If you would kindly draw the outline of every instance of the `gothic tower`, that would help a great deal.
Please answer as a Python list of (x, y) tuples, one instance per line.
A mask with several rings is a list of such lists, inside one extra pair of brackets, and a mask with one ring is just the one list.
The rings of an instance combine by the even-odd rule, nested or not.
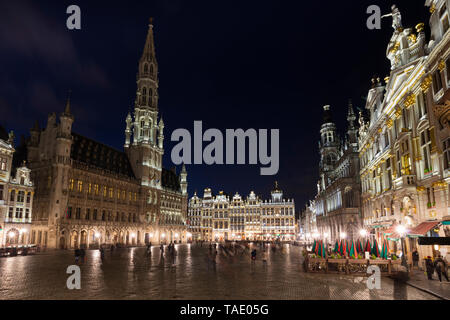
[(347, 133), (347, 139), (348, 147), (349, 147), (353, 148), (354, 152), (358, 150), (358, 135), (357, 137), (358, 130), (356, 126), (355, 127), (356, 116), (353, 109), (352, 101), (350, 99), (349, 103), (349, 107), (347, 117), (348, 124)]
[(326, 187), (328, 178), (327, 173), (333, 170), (334, 165), (337, 160), (339, 156), (339, 148), (340, 142), (336, 130), (336, 126), (333, 121), (330, 107), (331, 106), (327, 105), (323, 107), (324, 111), (323, 122), (320, 132), (321, 138), (319, 145), (320, 153), (321, 157), (320, 166), (320, 175), (321, 179), (320, 184), (323, 190)]
[(183, 164), (181, 173), (180, 174), (180, 183), (182, 194), (185, 195), (187, 194), (187, 172), (184, 164)]
[(125, 141), (124, 146), (131, 163), (135, 176), (140, 180), (142, 185), (160, 188), (161, 184), (162, 158), (164, 150), (163, 147), (163, 132), (164, 124), (161, 118), (158, 124), (158, 65), (156, 61), (152, 18), (150, 18), (150, 23), (143, 52), (139, 62), (137, 76), (137, 89), (133, 117), (129, 113), (126, 118)]

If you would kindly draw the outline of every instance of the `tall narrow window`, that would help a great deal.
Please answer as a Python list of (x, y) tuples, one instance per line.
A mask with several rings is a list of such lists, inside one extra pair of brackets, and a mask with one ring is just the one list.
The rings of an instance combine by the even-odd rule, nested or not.
[(17, 202), (23, 203), (24, 201), (24, 191), (19, 191), (17, 197)]
[(450, 138), (445, 141), (444, 142), (444, 168), (446, 169), (450, 169)]
[(152, 88), (149, 88), (149, 106), (152, 107), (153, 103), (152, 104), (153, 100), (153, 92)]
[(146, 87), (143, 87), (142, 92), (142, 96), (141, 103), (144, 105), (146, 105), (147, 101), (147, 91)]
[(445, 3), (440, 10), (439, 13), (440, 19), (442, 26), (443, 35), (448, 31), (449, 27), (449, 19)]
[(424, 174), (427, 174), (432, 172), (431, 158), (431, 142), (429, 130), (424, 130), (421, 134), (421, 145), (424, 163)]
[(433, 84), (434, 94), (436, 94), (441, 90), (443, 86), (442, 84), (441, 75), (439, 69), (433, 73)]

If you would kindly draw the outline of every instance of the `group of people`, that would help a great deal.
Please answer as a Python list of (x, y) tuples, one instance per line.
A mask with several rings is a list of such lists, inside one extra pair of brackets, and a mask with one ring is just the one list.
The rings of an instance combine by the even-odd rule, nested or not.
[(85, 257), (86, 253), (84, 248), (77, 248), (74, 253), (75, 257), (75, 263), (78, 264), (81, 262), (81, 263), (85, 263)]
[[(224, 244), (218, 244), (213, 243), (209, 244), (208, 259), (215, 266), (217, 257), (219, 250), (223, 256), (228, 257), (233, 257), (238, 256), (249, 255), (252, 264), (258, 260), (262, 261), (263, 265), (265, 266), (267, 265), (269, 248), (267, 248), (267, 244), (264, 242), (256, 242), (252, 244), (245, 242), (239, 243), (231, 242), (227, 242)], [(281, 246), (280, 244), (272, 243), (270, 247), (273, 253), (277, 252), (277, 247)], [(279, 250), (283, 251), (282, 246)], [(260, 259), (256, 259), (260, 257)]]
[(433, 276), (434, 272), (436, 272), (438, 276), (440, 282), (442, 282), (442, 275), (446, 278), (447, 282), (449, 282), (448, 271), (448, 264), (446, 260), (439, 254), (437, 258), (433, 261), (431, 257), (431, 256), (426, 257), (425, 260), (425, 266), (428, 279), (429, 280), (433, 280)]

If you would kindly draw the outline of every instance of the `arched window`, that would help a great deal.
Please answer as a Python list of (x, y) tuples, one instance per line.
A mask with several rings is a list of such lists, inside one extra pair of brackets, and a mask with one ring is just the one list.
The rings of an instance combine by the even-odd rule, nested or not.
[(147, 74), (148, 72), (148, 64), (144, 64), (144, 74)]
[(150, 67), (150, 76), (153, 77), (154, 75), (154, 69), (152, 64)]

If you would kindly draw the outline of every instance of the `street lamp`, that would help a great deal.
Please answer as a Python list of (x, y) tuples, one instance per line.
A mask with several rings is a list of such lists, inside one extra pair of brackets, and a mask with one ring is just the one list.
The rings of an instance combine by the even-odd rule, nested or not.
[(340, 234), (340, 238), (343, 239), (345, 239), (347, 236), (345, 232), (341, 232)]
[(367, 235), (367, 230), (363, 229), (361, 229), (360, 232), (361, 237), (366, 237)]
[(398, 225), (396, 228), (396, 232), (400, 235), (401, 239), (402, 253), (401, 265), (405, 267), (407, 272), (409, 272), (405, 254), (405, 249), (404, 238), (406, 234), (407, 231), (404, 225)]

